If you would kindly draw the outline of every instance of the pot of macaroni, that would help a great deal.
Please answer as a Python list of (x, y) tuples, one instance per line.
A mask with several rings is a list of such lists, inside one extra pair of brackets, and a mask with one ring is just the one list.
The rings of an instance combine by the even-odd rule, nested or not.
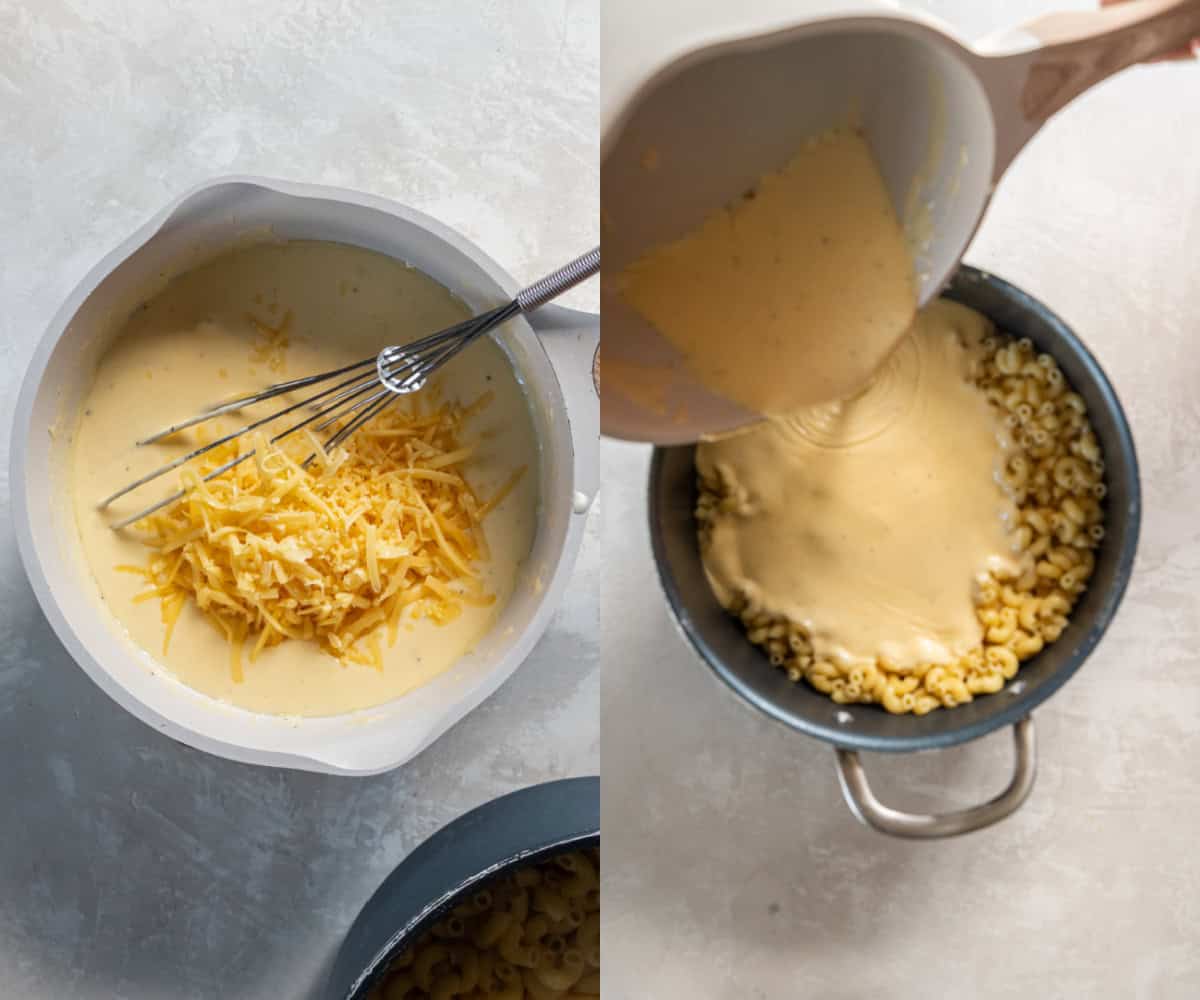
[(354, 922), (335, 959), (328, 983), (328, 1000), (422, 1000), (445, 997), (489, 997), (578, 1000), (600, 996), (600, 805), (598, 776), (553, 781), (517, 791), (480, 806), (446, 826), (414, 850), (379, 887)]
[[(269, 416), (294, 424), (304, 400), (230, 413), (216, 406), (212, 421), (162, 436), (155, 433), (227, 400), (371, 358), (385, 345), (407, 343), (511, 299), (519, 284), (471, 243), (434, 219), (385, 199), (351, 191), (251, 177), (206, 182), (167, 207), (89, 271), (52, 320), (30, 364), (17, 402), (12, 443), (13, 522), (24, 564), (45, 616), (76, 662), (117, 702), (151, 726), (194, 747), (244, 762), (343, 774), (375, 774), (406, 762), (495, 691), (534, 648), (565, 591), (597, 484), (598, 402), (592, 374), (600, 317), (551, 306), (512, 320), (450, 361), (427, 386), (397, 402), (339, 445), (321, 423), (289, 437)], [(145, 485), (126, 495), (112, 492), (141, 476)], [(148, 517), (137, 513), (162, 498), (167, 503)], [(236, 437), (252, 419), (265, 430)], [(255, 462), (227, 464), (252, 448)], [(156, 466), (173, 471), (149, 482)]]
[[(1032, 712), (1084, 665), (1117, 612), (1133, 569), (1141, 516), (1141, 491), (1133, 437), (1119, 401), (1095, 358), (1062, 320), (1023, 291), (986, 272), (963, 265), (935, 303), (923, 310), (905, 341), (860, 396), (698, 445), (656, 449), (649, 473), (649, 518), (653, 550), (665, 596), (683, 635), (717, 676), (742, 698), (779, 721), (833, 745), (844, 798), (857, 819), (889, 835), (918, 838), (950, 836), (985, 827), (1016, 811), (1031, 790), (1037, 768)], [(915, 814), (887, 806), (873, 794), (858, 753), (945, 749), (1011, 726), (1016, 759), (1009, 787), (987, 803), (948, 814)]]

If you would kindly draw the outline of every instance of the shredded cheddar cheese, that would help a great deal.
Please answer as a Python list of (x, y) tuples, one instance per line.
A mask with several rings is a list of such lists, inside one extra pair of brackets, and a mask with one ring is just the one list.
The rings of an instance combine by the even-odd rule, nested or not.
[(185, 497), (140, 524), (151, 553), (146, 567), (120, 567), (146, 576), (150, 588), (139, 599), (159, 598), (165, 630), (164, 651), (186, 602), (191, 599), (230, 640), (233, 678), (241, 680), (243, 647), (248, 643), (250, 662), (264, 649), (289, 639), (313, 641), (339, 660), (382, 667), (382, 631), (393, 645), (403, 614), (444, 624), (458, 616), (465, 604), (489, 605), (494, 599), (480, 583), (478, 567), (489, 555), (482, 521), (525, 471), (522, 467), (488, 500), (477, 498), (462, 472), (475, 447), (463, 441), (464, 421), (489, 403), (486, 395), (468, 407), (441, 401), (433, 388), (393, 404), (338, 447), (328, 452), (314, 434), (302, 432), (273, 447), (260, 435), (240, 446), (255, 449), (255, 457), (205, 484), (203, 476), (238, 453), (238, 442), (230, 442), (180, 472)]

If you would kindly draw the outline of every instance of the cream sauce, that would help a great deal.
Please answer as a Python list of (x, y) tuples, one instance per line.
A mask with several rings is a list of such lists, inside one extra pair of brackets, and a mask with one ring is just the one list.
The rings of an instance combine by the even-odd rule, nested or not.
[(782, 170), (768, 176), (736, 203), (726, 206), (677, 241), (651, 249), (617, 277), (623, 298), (679, 350), (688, 369), (706, 388), (753, 411), (772, 416), (843, 397), (860, 388), (894, 348), (912, 321), (916, 304), (911, 256), (880, 173), (863, 135), (848, 127), (814, 139)]
[(849, 663), (883, 660), (896, 667), (953, 660), (980, 644), (983, 634), (975, 613), (974, 585), (988, 570), (1004, 575), (1017, 573), (1008, 535), (1016, 511), (996, 478), (1009, 442), (1001, 422), (981, 391), (968, 380), (988, 327), (983, 317), (960, 305), (939, 300), (920, 313), (904, 345), (864, 391), (839, 403), (771, 422), (698, 446), (696, 460), (701, 475), (723, 474), (745, 500), (739, 511), (717, 515), (703, 561), (715, 593), (726, 607), (738, 590), (753, 596), (766, 610), (800, 624), (811, 634), (815, 657)]
[[(145, 584), (139, 577), (114, 569), (119, 564), (145, 565), (147, 550), (131, 531), (113, 532), (108, 525), (176, 488), (172, 475), (98, 512), (96, 502), (120, 486), (196, 445), (196, 436), (138, 449), (132, 442), (216, 402), (283, 380), (330, 369), (373, 355), (383, 346), (406, 342), (466, 318), (469, 310), (434, 280), (384, 255), (331, 242), (266, 243), (232, 252), (177, 278), (133, 314), (102, 358), (80, 416), (73, 459), (73, 499), (80, 540), (101, 600), (133, 641), (185, 683), (211, 697), (261, 713), (308, 716), (334, 715), (380, 704), (407, 693), (451, 666), (487, 632), (510, 596), (532, 543), (537, 509), (538, 447), (525, 394), (504, 352), (491, 341), (478, 342), (448, 365), (441, 380), (446, 397), (470, 402), (489, 389), (496, 399), (468, 425), (468, 435), (481, 438), (480, 448), (467, 464), (466, 477), (481, 497), (494, 493), (520, 465), (528, 469), (512, 493), (487, 517), (485, 528), (492, 559), (480, 567), (484, 585), (497, 599), (490, 608), (467, 607), (453, 623), (408, 622), (384, 656), (384, 669), (342, 664), (309, 642), (286, 641), (245, 664), (245, 681), (233, 682), (227, 640), (190, 601), (182, 614), (165, 655), (159, 602), (132, 603)], [(284, 351), (267, 350), (249, 316), (277, 328), (289, 310), (288, 345)], [(222, 419), (226, 431), (240, 425), (231, 417)]]

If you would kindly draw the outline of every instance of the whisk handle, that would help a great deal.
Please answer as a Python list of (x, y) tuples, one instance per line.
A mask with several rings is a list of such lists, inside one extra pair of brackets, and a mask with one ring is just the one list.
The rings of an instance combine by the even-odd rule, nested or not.
[(523, 313), (528, 313), (540, 307), (576, 285), (598, 273), (600, 266), (600, 247), (596, 247), (557, 270), (530, 285), (517, 294), (515, 300)]

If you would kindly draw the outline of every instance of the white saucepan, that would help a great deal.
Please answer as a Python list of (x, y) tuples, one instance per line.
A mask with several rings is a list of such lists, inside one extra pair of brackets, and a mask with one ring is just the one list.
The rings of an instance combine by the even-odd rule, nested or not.
[(567, 585), (581, 539), (586, 512), (598, 486), (598, 402), (592, 374), (600, 317), (551, 306), (508, 323), (497, 337), (526, 388), (540, 449), (539, 518), (532, 549), (511, 599), (488, 635), (451, 669), (404, 697), (370, 709), (325, 718), (291, 718), (252, 713), (215, 701), (182, 684), (137, 649), (102, 603), (81, 555), (72, 509), (69, 476), (70, 430), (99, 356), (132, 307), (157, 283), (258, 234), (279, 238), (340, 242), (384, 253), (421, 270), (478, 311), (508, 301), (521, 285), (471, 243), (433, 219), (381, 198), (343, 190), (234, 176), (205, 183), (166, 208), (92, 269), (58, 311), (36, 350), (16, 404), (11, 473), (15, 528), (23, 561), (38, 600), (54, 630), (77, 662), (113, 699), (152, 727), (194, 747), (244, 762), (344, 774), (374, 774), (404, 763), (489, 696), (522, 662), (542, 634)]

